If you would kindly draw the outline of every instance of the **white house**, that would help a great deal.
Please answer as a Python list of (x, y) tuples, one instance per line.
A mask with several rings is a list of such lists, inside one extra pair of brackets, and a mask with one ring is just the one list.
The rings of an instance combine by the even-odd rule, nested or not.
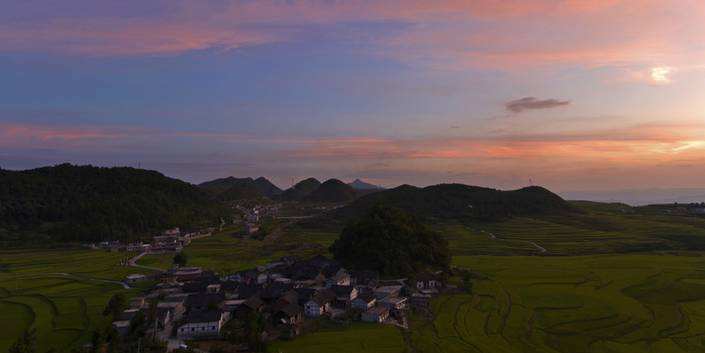
[(225, 320), (223, 313), (219, 311), (207, 311), (205, 312), (192, 312), (187, 315), (177, 330), (177, 336), (181, 339), (189, 339), (207, 337), (217, 337), (220, 333), (221, 328), (224, 324)]
[(321, 316), (329, 312), (331, 308), (331, 303), (335, 298), (335, 293), (330, 290), (323, 290), (316, 294), (312, 299), (305, 303), (304, 308), (304, 312), (306, 316), (315, 317)]
[(316, 297), (312, 299), (305, 303), (304, 307), (304, 311), (306, 316), (315, 317), (322, 316), (330, 310), (330, 301), (325, 301), (320, 298)]
[(126, 276), (125, 282), (129, 284), (145, 281), (147, 278), (145, 275), (141, 274), (128, 274), (130, 275)]

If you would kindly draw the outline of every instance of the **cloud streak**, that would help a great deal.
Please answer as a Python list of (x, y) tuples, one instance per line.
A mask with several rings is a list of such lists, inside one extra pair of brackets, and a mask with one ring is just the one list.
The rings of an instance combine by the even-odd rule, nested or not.
[[(428, 1), (406, 0), (355, 1), (335, 2), (323, 0), (299, 1), (178, 1), (164, 2), (158, 7), (134, 5), (134, 13), (110, 15), (103, 10), (98, 2), (79, 1), (74, 11), (62, 11), (63, 16), (47, 18), (42, 4), (17, 6), (23, 21), (8, 21), (0, 26), (0, 51), (49, 52), (96, 56), (174, 55), (196, 50), (221, 49), (225, 50), (288, 41), (306, 40), (307, 29), (344, 24), (403, 24), (404, 28), (362, 36), (370, 41), (357, 48), (369, 54), (380, 55), (400, 61), (422, 63), (444, 68), (488, 68), (517, 69), (517, 63), (559, 65), (573, 64), (592, 65), (654, 65), (653, 60), (680, 66), (688, 64), (680, 61), (701, 62), (705, 55), (693, 42), (705, 30), (701, 20), (705, 12), (704, 3), (691, 1), (677, 8), (666, 2), (654, 0), (567, 0), (557, 2), (553, 0), (471, 0), (467, 1), (447, 0)], [(350, 31), (364, 32), (364, 25), (360, 27)]]
[(538, 99), (534, 97), (525, 97), (519, 99), (513, 100), (506, 103), (505, 104), (506, 109), (513, 113), (521, 113), (528, 110), (539, 110), (555, 108), (568, 105), (572, 102), (568, 101), (564, 101), (555, 99)]

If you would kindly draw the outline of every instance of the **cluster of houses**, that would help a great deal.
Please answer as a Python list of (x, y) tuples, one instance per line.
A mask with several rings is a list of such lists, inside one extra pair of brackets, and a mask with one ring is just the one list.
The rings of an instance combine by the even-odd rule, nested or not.
[(179, 252), (195, 238), (209, 235), (216, 229), (210, 228), (194, 232), (183, 232), (180, 228), (176, 228), (165, 230), (162, 234), (152, 237), (151, 242), (143, 242), (123, 243), (119, 241), (106, 241), (96, 244), (88, 244), (85, 246), (95, 249), (99, 249), (113, 251), (142, 252), (147, 252), (152, 254), (175, 253)]
[(266, 321), (263, 338), (270, 339), (296, 336), (307, 330), (307, 325), (323, 318), (334, 320), (360, 320), (370, 322), (403, 325), (405, 313), (409, 308), (428, 309), (431, 297), (444, 286), (433, 273), (422, 273), (413, 280), (380, 280), (378, 275), (369, 271), (350, 274), (335, 261), (321, 255), (306, 260), (287, 258), (252, 269), (226, 276), (220, 276), (196, 267), (183, 267), (174, 269), (162, 275), (161, 282), (141, 296), (132, 300), (129, 307), (113, 325), (121, 334), (127, 334), (132, 320), (139, 311), (148, 318), (150, 334), (165, 340), (172, 336), (184, 340), (207, 338), (218, 338), (225, 323), (232, 318), (244, 319), (254, 312), (261, 314)]
[(246, 233), (251, 235), (259, 231), (261, 223), (265, 217), (274, 215), (279, 211), (280, 205), (276, 204), (268, 205), (256, 205), (251, 207), (238, 204), (233, 207), (241, 213), (241, 217), (237, 217), (234, 219), (234, 223), (240, 223), (244, 226)]
[(692, 203), (687, 206), (688, 212), (699, 215), (705, 215), (705, 202), (701, 203)]

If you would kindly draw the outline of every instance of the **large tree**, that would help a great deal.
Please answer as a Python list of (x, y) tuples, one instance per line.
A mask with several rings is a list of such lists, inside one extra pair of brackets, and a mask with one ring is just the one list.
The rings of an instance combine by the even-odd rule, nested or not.
[(447, 242), (439, 233), (430, 230), (411, 216), (398, 209), (379, 206), (374, 206), (362, 217), (347, 224), (343, 230), (338, 240), (332, 245), (330, 250), (338, 261), (351, 270), (374, 270), (385, 276), (408, 276), (427, 269), (435, 269), (448, 270), (450, 266), (450, 254)]

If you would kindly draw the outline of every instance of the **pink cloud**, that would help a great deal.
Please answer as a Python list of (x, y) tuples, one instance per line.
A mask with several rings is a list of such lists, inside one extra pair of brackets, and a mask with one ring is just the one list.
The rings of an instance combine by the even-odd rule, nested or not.
[(58, 142), (61, 143), (82, 143), (91, 141), (95, 141), (117, 139), (128, 137), (138, 133), (144, 133), (143, 130), (127, 128), (119, 128), (77, 125), (73, 126), (63, 125), (39, 124), (16, 123), (10, 122), (0, 122), (0, 144), (7, 146), (19, 144), (50, 143)]
[(7, 51), (35, 51), (64, 52), (94, 56), (159, 55), (177, 54), (188, 51), (216, 48), (229, 50), (244, 46), (268, 43), (275, 40), (270, 34), (230, 28), (211, 28), (207, 26), (188, 23), (161, 23), (157, 21), (111, 20), (102, 19), (86, 21), (55, 21), (39, 24), (30, 24), (7, 28), (0, 27), (0, 49)]
[[(701, 20), (705, 14), (705, 5), (700, 1), (683, 0), (682, 6), (659, 0), (439, 0), (380, 0), (334, 1), (320, 0), (298, 1), (263, 1), (230, 2), (184, 1), (170, 3), (168, 8), (147, 17), (94, 16), (84, 15), (71, 18), (17, 22), (0, 25), (0, 51), (66, 52), (85, 55), (160, 55), (207, 49), (229, 49), (289, 40), (303, 40), (285, 29), (311, 25), (325, 25), (354, 22), (403, 22), (411, 25), (404, 30), (381, 34), (370, 40), (369, 47), (361, 50), (399, 60), (430, 63), (436, 66), (457, 68), (480, 67), (513, 68), (518, 64), (547, 63), (551, 64), (572, 63), (599, 65), (621, 63), (644, 63), (658, 60), (669, 61), (690, 61), (704, 59), (703, 53), (686, 53), (693, 43), (705, 36), (705, 28)], [(665, 62), (669, 65), (685, 64)]]

